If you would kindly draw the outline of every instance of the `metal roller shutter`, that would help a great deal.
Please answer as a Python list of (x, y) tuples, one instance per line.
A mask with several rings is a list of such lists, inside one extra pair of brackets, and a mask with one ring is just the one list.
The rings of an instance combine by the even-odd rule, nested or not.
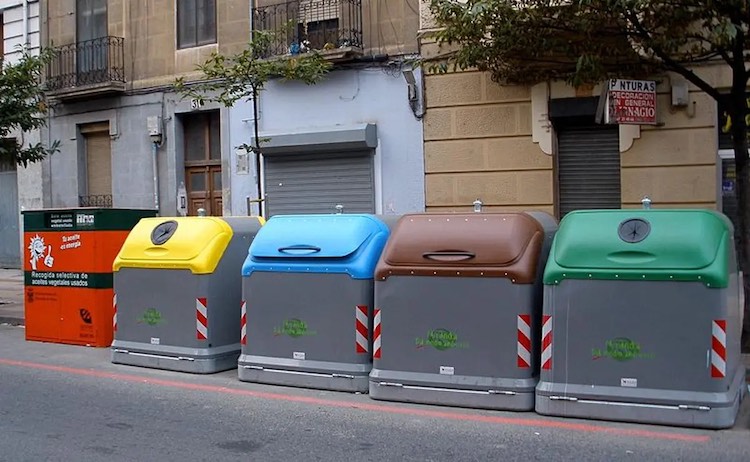
[(344, 205), (344, 213), (375, 213), (375, 205), (373, 156), (369, 151), (334, 155), (286, 155), (266, 157), (264, 165), (266, 205), (266, 212), (268, 217), (281, 214), (334, 213), (336, 204)]
[(620, 153), (619, 148), (619, 130), (617, 126), (595, 126), (563, 127), (558, 131), (558, 157), (557, 164), (559, 212), (561, 218), (570, 211), (585, 209), (621, 209)]

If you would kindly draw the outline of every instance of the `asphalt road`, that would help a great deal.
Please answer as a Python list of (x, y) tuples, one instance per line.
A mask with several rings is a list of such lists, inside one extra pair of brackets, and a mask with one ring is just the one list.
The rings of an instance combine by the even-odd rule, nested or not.
[(609, 461), (750, 461), (750, 413), (746, 402), (739, 424), (732, 430), (712, 431), (543, 417), (532, 413), (510, 413), (379, 402), (360, 395), (258, 385), (238, 382), (235, 370), (208, 376), (200, 376), (110, 364), (108, 350), (24, 341), (24, 328), (0, 326), (0, 461), (323, 461)]

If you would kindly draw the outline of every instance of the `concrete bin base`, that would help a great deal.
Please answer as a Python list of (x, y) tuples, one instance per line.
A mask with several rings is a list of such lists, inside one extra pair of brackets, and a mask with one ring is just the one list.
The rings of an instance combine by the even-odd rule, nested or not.
[(528, 411), (533, 409), (536, 378), (522, 379), (512, 379), (452, 376), (450, 378), (456, 385), (446, 382), (446, 376), (431, 374), (383, 371), (374, 368), (370, 375), (369, 390), (370, 397), (377, 400), (430, 404), (482, 409)]
[[(646, 402), (634, 396), (631, 401), (608, 401), (592, 397), (588, 399), (584, 390), (591, 387), (566, 385), (552, 386), (548, 383), (539, 383), (537, 390), (535, 410), (540, 415), (558, 416), (665, 425), (676, 425), (688, 427), (718, 429), (731, 428), (735, 423), (742, 400), (746, 397), (745, 376), (745, 368), (739, 368), (729, 391), (725, 393), (705, 393), (664, 391), (665, 399), (671, 402), (684, 402), (680, 405)], [(653, 395), (657, 390), (641, 389), (640, 394)], [(575, 400), (560, 398), (575, 393)], [(599, 390), (598, 395), (607, 391)], [(705, 402), (713, 402), (708, 407)]]
[(301, 361), (275, 357), (265, 357), (242, 354), (238, 361), (238, 375), (240, 381), (306, 388), (320, 389), (356, 393), (366, 393), (368, 389), (368, 376), (370, 369), (370, 364), (359, 364), (304, 360), (304, 370), (300, 366)]
[(209, 374), (229, 370), (236, 367), (239, 354), (239, 345), (229, 345), (221, 347), (208, 349), (200, 349), (172, 347), (165, 351), (158, 352), (142, 350), (137, 342), (126, 342), (115, 340), (111, 349), (111, 363), (118, 364), (200, 374)]

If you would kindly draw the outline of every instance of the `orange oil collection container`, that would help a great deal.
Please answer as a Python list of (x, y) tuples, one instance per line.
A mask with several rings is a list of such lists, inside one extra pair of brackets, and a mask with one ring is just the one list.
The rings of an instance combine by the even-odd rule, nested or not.
[(155, 210), (102, 208), (78, 208), (24, 211), (24, 303), (27, 340), (104, 347), (110, 346), (113, 339), (114, 292), (113, 287), (113, 262), (130, 231), (141, 218), (156, 216)]

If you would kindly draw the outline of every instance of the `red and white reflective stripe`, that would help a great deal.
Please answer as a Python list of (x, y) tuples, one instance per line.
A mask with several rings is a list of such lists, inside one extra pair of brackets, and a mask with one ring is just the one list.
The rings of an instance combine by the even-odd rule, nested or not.
[(246, 324), (247, 322), (246, 301), (243, 300), (241, 306), (241, 344), (246, 346), (247, 342), (247, 328)]
[(546, 370), (550, 370), (552, 366), (552, 315), (543, 315), (542, 334), (542, 350), (541, 357), (542, 369)]
[(113, 294), (113, 331), (116, 332), (117, 330), (117, 296), (116, 294), (117, 293)]
[(711, 377), (716, 378), (725, 378), (726, 374), (726, 320), (714, 320), (712, 323), (712, 337), (711, 360)]
[(369, 352), (369, 340), (368, 317), (368, 307), (363, 305), (358, 305), (355, 310), (356, 318), (356, 354), (363, 354)]
[(525, 315), (518, 315), (517, 320), (517, 366), (520, 368), (530, 368), (531, 364), (531, 316), (527, 314)]
[(196, 338), (199, 340), (207, 340), (208, 332), (207, 304), (206, 298), (196, 298)]
[(373, 348), (374, 352), (373, 356), (376, 360), (381, 358), (381, 310), (376, 308), (374, 311), (374, 331), (373, 336), (374, 338), (373, 343), (374, 347)]

